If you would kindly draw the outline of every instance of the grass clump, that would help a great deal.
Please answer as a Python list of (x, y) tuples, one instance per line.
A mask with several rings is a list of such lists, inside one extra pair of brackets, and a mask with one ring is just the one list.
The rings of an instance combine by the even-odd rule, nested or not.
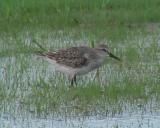
[[(0, 65), (2, 72), (0, 75), (0, 101), (10, 104), (13, 103), (17, 103), (21, 106), (22, 110), (30, 111), (41, 114), (53, 112), (72, 113), (82, 113), (89, 114), (93, 112), (103, 114), (105, 111), (113, 113), (123, 111), (124, 106), (137, 106), (138, 103), (145, 104), (149, 103), (154, 97), (158, 102), (160, 98), (159, 87), (159, 48), (159, 33), (157, 34), (154, 30), (149, 33), (143, 30), (146, 24), (150, 25), (160, 21), (160, 5), (159, 0), (136, 0), (132, 1), (128, 0), (75, 0), (21, 0), (1, 0), (0, 9), (0, 17), (4, 17), (0, 19), (0, 47)], [(41, 48), (37, 46), (34, 40), (41, 46), (44, 46), (44, 49), (54, 50), (70, 46), (80, 45), (86, 41), (89, 46), (94, 47), (98, 41), (104, 40), (105, 44), (108, 40), (110, 45), (115, 47), (115, 49), (110, 50), (121, 58), (122, 62), (106, 61), (108, 65), (98, 71), (98, 76), (100, 77), (92, 82), (93, 74), (88, 74), (87, 78), (83, 78), (78, 81), (79, 86), (70, 89), (65, 76), (60, 75), (49, 68), (48, 63), (37, 60), (33, 53)], [(3, 109), (6, 106), (0, 105)]]
[(143, 1), (136, 0), (132, 1), (126, 0), (121, 1), (117, 0), (94, 0), (91, 2), (88, 0), (80, 0), (76, 1), (70, 0), (45, 0), (47, 1), (39, 0), (25, 0), (17, 1), (19, 0), (14, 1), (10, 0), (2, 0), (0, 7), (0, 17), (3, 17), (0, 22), (1, 27), (0, 31), (12, 31), (32, 28), (44, 28), (57, 29), (61, 29), (66, 30), (64, 29), (70, 28), (78, 30), (77, 28), (81, 29), (79, 30), (85, 29), (93, 31), (98, 28), (101, 29), (111, 30), (111, 27), (115, 29), (118, 27), (134, 28), (136, 26), (142, 23), (158, 22), (160, 21), (159, 14), (160, 9), (158, 0), (141, 0)]

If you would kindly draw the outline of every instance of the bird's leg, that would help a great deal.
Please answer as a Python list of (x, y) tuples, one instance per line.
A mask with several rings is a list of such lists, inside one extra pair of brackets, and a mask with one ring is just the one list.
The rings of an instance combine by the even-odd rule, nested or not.
[(72, 88), (75, 82), (76, 85), (76, 76), (75, 75), (71, 75), (69, 78), (71, 82), (71, 86)]
[(71, 87), (73, 87), (74, 81), (73, 77), (71, 80)]
[(73, 79), (75, 84), (76, 85), (77, 85), (76, 78), (76, 74)]

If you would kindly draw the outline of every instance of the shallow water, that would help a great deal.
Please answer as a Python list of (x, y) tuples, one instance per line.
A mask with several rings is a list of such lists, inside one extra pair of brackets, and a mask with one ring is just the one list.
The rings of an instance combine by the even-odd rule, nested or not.
[[(131, 40), (127, 39), (123, 42), (119, 42), (115, 47), (111, 50), (122, 58), (123, 62), (108, 61), (106, 66), (99, 69), (99, 79), (94, 79), (96, 72), (94, 71), (78, 79), (79, 86), (72, 90), (67, 88), (68, 84), (67, 77), (57, 72), (49, 66), (50, 65), (42, 60), (38, 60), (33, 54), (25, 54), (15, 55), (9, 52), (9, 56), (4, 56), (0, 58), (0, 128), (52, 128), (50, 127), (59, 128), (67, 127), (65, 128), (159, 128), (160, 112), (158, 84), (160, 84), (159, 65), (160, 51), (159, 35), (154, 36), (138, 36)], [(65, 36), (60, 32), (61, 35), (57, 36), (51, 33), (46, 36), (46, 38), (41, 38), (41, 33), (34, 36), (42, 45), (45, 41), (45, 48), (51, 49), (64, 48), (62, 47), (81, 45), (84, 40), (74, 40), (71, 35)], [(13, 38), (7, 38), (8, 44), (2, 43), (5, 41), (0, 39), (0, 43), (2, 50), (7, 49), (14, 49), (15, 45), (13, 45), (17, 40)], [(38, 47), (31, 43), (30, 35), (26, 34), (22, 34), (19, 38), (27, 46)], [(105, 95), (104, 88), (111, 89)], [(94, 87), (93, 82), (101, 87)], [(124, 90), (119, 90), (124, 87)], [(111, 84), (110, 88), (107, 87)]]
[(134, 114), (130, 115), (127, 113), (128, 114), (124, 114), (112, 117), (93, 117), (95, 116), (89, 117), (69, 117), (65, 119), (55, 118), (34, 118), (30, 117), (26, 118), (7, 117), (1, 117), (0, 120), (0, 127), (3, 128), (64, 128), (62, 127), (69, 128), (159, 128), (160, 124), (159, 125), (160, 117), (160, 112), (159, 114), (155, 113), (149, 114)]

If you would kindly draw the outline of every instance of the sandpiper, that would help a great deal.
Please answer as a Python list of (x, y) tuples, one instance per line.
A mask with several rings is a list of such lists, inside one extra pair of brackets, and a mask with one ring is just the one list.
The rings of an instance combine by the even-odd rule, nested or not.
[(76, 76), (78, 75), (82, 75), (87, 73), (102, 66), (104, 61), (107, 56), (110, 57), (111, 57), (117, 60), (121, 60), (119, 58), (112, 54), (109, 50), (108, 46), (105, 44), (100, 44), (95, 47), (96, 48), (91, 48), (86, 46), (72, 47), (64, 49), (61, 49), (55, 52), (39, 52), (37, 55), (43, 58), (51, 63), (55, 68), (55, 69), (68, 75), (71, 82), (72, 87), (75, 82), (76, 85)]

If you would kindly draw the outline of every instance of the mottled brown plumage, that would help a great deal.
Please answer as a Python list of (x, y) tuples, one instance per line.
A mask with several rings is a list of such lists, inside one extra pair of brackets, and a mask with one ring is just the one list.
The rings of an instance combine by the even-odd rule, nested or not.
[(78, 47), (73, 47), (66, 49), (62, 49), (56, 52), (52, 52), (40, 53), (39, 55), (46, 57), (50, 59), (52, 59), (56, 61), (57, 63), (61, 64), (74, 68), (79, 68), (83, 66), (87, 65), (87, 59), (84, 55), (83, 57), (83, 54)]
[(120, 59), (112, 54), (108, 49), (107, 45), (103, 44), (101, 44), (94, 48), (90, 48), (86, 46), (73, 47), (64, 49), (61, 49), (56, 52), (40, 52), (36, 55), (38, 55), (46, 59), (54, 65), (55, 65), (56, 69), (69, 75), (71, 80), (71, 84), (72, 86), (74, 81), (76, 84), (76, 75), (80, 75), (85, 74), (101, 66), (103, 62), (107, 55), (114, 58), (118, 60), (120, 60)]

